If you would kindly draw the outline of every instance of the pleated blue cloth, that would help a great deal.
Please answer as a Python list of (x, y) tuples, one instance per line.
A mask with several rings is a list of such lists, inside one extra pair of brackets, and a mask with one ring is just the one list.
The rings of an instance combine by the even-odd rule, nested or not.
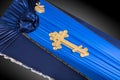
[(19, 35), (19, 34), (24, 33), (28, 33), (34, 31), (37, 27), (39, 23), (37, 22), (39, 22), (39, 18), (38, 17), (35, 13), (34, 7), (36, 2), (39, 2), (36, 0), (13, 0), (12, 4), (10, 6), (0, 20), (0, 46), (1, 46), (9, 41), (12, 41), (10, 40), (14, 41)]
[[(37, 15), (36, 15), (34, 10), (35, 4), (35, 3), (39, 1), (35, 0), (14, 0), (10, 6), (0, 20), (0, 45), (0, 52), (4, 53), (3, 54), (8, 56), (18, 61), (19, 61), (25, 65), (39, 72), (49, 76), (55, 79), (56, 80), (74, 80), (72, 79), (79, 80), (86, 80), (86, 78), (74, 71), (52, 56), (46, 51), (34, 44), (28, 39), (24, 36), (20, 34), (25, 33), (29, 33), (33, 31), (37, 28), (39, 23), (39, 19)], [(49, 58), (49, 62), (48, 60)], [(63, 75), (61, 75), (62, 73)], [(64, 75), (64, 77), (62, 76)], [(52, 68), (54, 69), (51, 69)]]
[[(66, 14), (47, 2), (43, 0), (41, 0), (41, 2), (44, 6), (45, 4), (45, 13), (43, 14), (37, 13), (37, 11), (35, 15), (34, 7), (35, 5), (33, 1), (34, 0), (14, 0), (13, 4), (12, 4), (3, 16), (0, 21), (0, 45), (2, 45), (10, 41), (16, 37), (17, 37), (19, 33), (26, 33), (28, 36), (30, 38), (40, 45), (42, 47), (61, 60), (66, 63), (79, 72), (83, 74), (89, 78), (89, 79), (96, 80), (110, 80), (114, 79), (119, 80), (120, 78), (120, 48), (118, 47), (117, 47), (106, 40), (102, 37), (97, 34), (85, 25), (84, 24), (77, 21)], [(82, 58), (80, 56), (78, 53), (72, 53), (70, 49), (65, 46), (62, 46), (62, 49), (55, 51), (53, 49), (52, 45), (52, 41), (50, 40), (49, 33), (56, 31), (58, 32), (64, 30), (68, 30), (69, 38), (67, 38), (65, 39), (77, 45), (81, 45), (82, 44), (83, 46), (88, 48), (89, 50), (90, 55), (86, 57)], [(10, 19), (9, 17), (10, 15)]]
[[(98, 80), (108, 79), (106, 80), (115, 79), (120, 79), (120, 49), (109, 42), (86, 27), (81, 23), (78, 22), (72, 18), (56, 8), (47, 2), (45, 2), (43, 1), (46, 10), (44, 14), (41, 14), (37, 13), (37, 14), (41, 20), (41, 24), (39, 25), (38, 29), (33, 32), (28, 34), (28, 36), (44, 48), (59, 58), (72, 67), (89, 78), (94, 80)], [(88, 48), (89, 50), (90, 55), (87, 57), (81, 58), (78, 53), (72, 53), (70, 49), (65, 46), (62, 46), (62, 49), (55, 51), (53, 49), (52, 45), (52, 41), (50, 41), (49, 33), (56, 31), (58, 32), (64, 30), (68, 30), (69, 38), (66, 38), (66, 41), (67, 40), (77, 45), (78, 45), (82, 44), (83, 46)]]

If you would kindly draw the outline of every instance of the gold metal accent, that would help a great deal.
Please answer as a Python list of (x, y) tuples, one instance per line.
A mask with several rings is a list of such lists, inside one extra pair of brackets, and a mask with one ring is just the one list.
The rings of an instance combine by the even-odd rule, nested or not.
[(88, 50), (88, 48), (82, 48), (82, 45), (78, 46), (64, 39), (65, 37), (69, 37), (68, 33), (67, 35), (68, 31), (66, 30), (62, 31), (58, 32), (60, 33), (54, 32), (53, 32), (49, 34), (50, 38), (50, 40), (54, 41), (53, 42), (52, 45), (54, 50), (61, 49), (62, 48), (61, 44), (63, 44), (68, 47), (72, 49), (72, 52), (79, 52), (81, 57), (84, 57), (89, 55)]
[(41, 6), (39, 1), (37, 4), (36, 2), (35, 10), (36, 12), (43, 13), (45, 12), (45, 9), (43, 5), (42, 4)]

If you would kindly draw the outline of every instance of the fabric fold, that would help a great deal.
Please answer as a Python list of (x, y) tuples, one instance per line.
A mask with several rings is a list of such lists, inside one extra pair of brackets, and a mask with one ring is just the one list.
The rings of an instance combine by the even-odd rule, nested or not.
[(38, 16), (37, 16), (35, 11), (34, 9), (36, 2), (39, 2), (36, 0), (14, 0), (12, 3), (1, 18), (0, 21), (0, 46), (1, 46), (9, 41), (11, 41), (11, 39), (13, 39), (18, 38), (16, 37), (20, 35), (18, 34), (24, 33), (28, 33), (33, 31), (37, 28), (39, 20)]

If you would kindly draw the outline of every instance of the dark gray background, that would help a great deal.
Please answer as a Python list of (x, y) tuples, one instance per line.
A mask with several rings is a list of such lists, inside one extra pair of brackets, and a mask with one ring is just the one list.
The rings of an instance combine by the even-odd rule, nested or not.
[[(110, 1), (105, 2), (105, 0), (96, 0), (98, 1), (90, 0), (47, 0), (64, 10), (85, 21), (97, 28), (118, 39), (120, 40), (120, 34), (119, 30), (120, 22), (120, 15), (119, 8), (120, 6), (118, 4), (120, 3), (116, 0)], [(12, 80), (42, 80), (42, 77), (39, 76), (30, 72), (29, 70), (25, 70), (25, 69), (13, 63), (9, 62), (9, 60), (4, 60), (3, 57), (0, 57), (0, 77), (8, 78), (7, 79), (7, 80), (11, 79)], [(0, 15), (2, 15), (7, 8), (9, 4), (10, 4), (12, 0), (0, 0)], [(5, 79), (0, 79), (3, 80)]]

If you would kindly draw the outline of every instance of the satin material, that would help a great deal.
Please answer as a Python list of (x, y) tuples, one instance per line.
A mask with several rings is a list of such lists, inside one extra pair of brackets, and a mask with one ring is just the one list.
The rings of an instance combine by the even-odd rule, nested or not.
[[(71, 66), (78, 71), (82, 73), (91, 79), (95, 80), (100, 79), (98, 80), (109, 79), (118, 79), (120, 78), (119, 73), (120, 75), (120, 49), (105, 40), (94, 32), (90, 30), (84, 25), (83, 24), (78, 22), (62, 12), (53, 6), (48, 3), (43, 1), (46, 8), (45, 8), (46, 10), (44, 14), (41, 14), (37, 13), (37, 14), (41, 20), (40, 24), (37, 30), (27, 35), (40, 45), (62, 60)], [(49, 33), (55, 31), (65, 30), (66, 28), (69, 32), (70, 37), (66, 40), (68, 40), (78, 45), (82, 44), (84, 47), (88, 47), (90, 54), (90, 56), (84, 58), (80, 58), (79, 54), (77, 53), (75, 53), (73, 54), (70, 49), (64, 46), (63, 47), (61, 50), (54, 51), (52, 48), (51, 43), (52, 43), (49, 38)], [(7, 30), (3, 28), (1, 28), (2, 33), (4, 33), (4, 29), (7, 33)], [(4, 25), (8, 25), (8, 24), (5, 23), (1, 25), (3, 26)], [(10, 24), (11, 26), (11, 22), (9, 22), (9, 26)], [(18, 10), (20, 10), (19, 13), (21, 12), (21, 9)], [(8, 17), (7, 19), (9, 19)]]
[[(3, 53), (10, 57), (14, 58), (14, 59), (19, 61), (23, 63), (25, 65), (32, 68), (37, 71), (43, 73), (43, 74), (51, 77), (52, 78), (54, 78), (54, 80), (88, 80), (85, 77), (80, 74), (78, 74), (78, 73), (74, 71), (66, 65), (64, 64), (60, 61), (54, 57), (49, 53), (43, 49), (34, 44), (30, 40), (26, 38), (22, 35), (16, 39), (6, 50), (5, 49)], [(25, 78), (24, 80), (26, 80)], [(38, 78), (37, 80), (39, 80)]]
[[(0, 20), (0, 46), (1, 46), (6, 43), (8, 42), (10, 43), (9, 41), (14, 40), (20, 35), (18, 34), (24, 33), (28, 33), (33, 31), (37, 28), (39, 20), (38, 16), (35, 13), (34, 9), (35, 3), (38, 1), (33, 0), (35, 1), (31, 0), (14, 0), (12, 4), (9, 7), (5, 13)], [(1, 52), (3, 51), (1, 50), (0, 50)]]
[[(46, 2), (44, 2), (45, 7), (46, 11), (44, 14), (41, 14), (37, 13), (37, 14), (41, 20), (41, 24), (39, 25), (38, 29), (27, 35), (40, 45), (53, 54), (65, 62), (78, 71), (82, 73), (88, 77), (89, 78), (95, 80), (100, 79), (98, 80), (109, 79), (118, 79), (120, 78), (119, 73), (120, 75), (120, 49), (109, 42), (94, 32), (89, 29), (83, 24), (78, 22), (72, 18), (65, 14), (61, 11), (57, 9), (53, 6)], [(72, 53), (70, 49), (65, 46), (62, 45), (62, 49), (55, 51), (54, 51), (52, 46), (52, 42), (49, 38), (49, 33), (52, 32), (56, 31), (58, 32), (64, 30), (68, 30), (69, 38), (67, 38), (65, 39), (77, 45), (81, 45), (82, 44), (83, 46), (88, 48), (89, 50), (90, 55), (87, 57), (81, 58), (78, 53)]]
[(28, 33), (34, 31), (38, 25), (38, 20), (39, 18), (32, 12), (26, 11), (28, 12), (24, 14), (26, 15), (22, 15), (24, 16), (20, 18), (22, 19), (18, 20), (17, 25), (18, 30), (17, 28), (17, 30), (23, 33)]
[[(23, 35), (19, 34), (25, 32), (29, 32), (33, 31), (38, 24), (39, 19), (38, 21), (37, 17), (38, 18), (34, 13), (33, 15), (34, 4), (30, 2), (31, 0), (28, 2), (31, 3), (31, 7), (28, 7), (27, 11), (26, 11), (20, 15), (21, 9), (22, 9), (23, 12), (24, 9), (20, 8), (19, 6), (21, 5), (23, 8), (23, 4), (27, 5), (26, 2), (26, 0), (14, 0), (15, 2), (12, 3), (12, 7), (14, 5), (15, 9), (16, 8), (13, 13), (17, 13), (18, 12), (18, 14), (14, 14), (10, 14), (10, 10), (13, 8), (8, 8), (7, 12), (6, 12), (1, 20), (1, 24), (5, 26), (7, 26), (7, 24), (4, 23), (8, 21), (8, 24), (10, 24), (11, 26), (8, 25), (8, 27), (8, 28), (5, 28), (4, 26), (3, 30), (4, 28), (6, 32), (3, 36), (7, 35), (9, 36), (13, 35), (15, 36), (10, 38), (1, 46), (5, 46), (4, 51), (2, 48), (2, 52), (8, 56), (13, 58), (21, 62), (29, 67), (30, 67), (38, 71), (55, 79), (56, 80), (86, 80), (86, 78), (82, 76), (68, 67), (58, 60), (45, 51), (39, 47), (33, 44), (30, 40), (26, 38)], [(8, 31), (9, 26), (10, 28), (11, 29), (10, 31), (15, 30), (12, 32), (17, 31), (19, 32), (15, 35), (15, 32), (14, 34), (8, 33), (9, 29)], [(1, 30), (0, 35), (1, 33), (0, 37), (2, 37), (2, 29), (3, 26), (1, 26)], [(22, 16), (19, 19), (15, 17), (18, 16)], [(6, 48), (6, 44), (10, 46)], [(16, 9), (19, 9), (20, 11), (16, 11)], [(13, 18), (15, 18), (14, 22), (13, 23)], [(8, 16), (12, 15), (12, 18)], [(5, 39), (0, 38), (4, 41)], [(11, 28), (12, 26), (13, 28), (12, 30)], [(7, 20), (3, 19), (6, 18)], [(13, 44), (10, 44), (11, 42)], [(11, 21), (12, 23), (9, 22)], [(20, 2), (22, 1), (22, 3)], [(5, 15), (6, 13), (6, 17)], [(8, 42), (9, 44), (7, 44)], [(1, 51), (1, 47), (0, 49)], [(64, 74), (64, 78), (63, 76)]]
[(73, 15), (72, 15), (69, 13), (61, 9), (59, 10), (61, 10), (76, 20), (80, 23), (81, 23), (86, 27), (95, 33), (109, 42), (115, 46), (120, 49), (120, 40), (117, 39), (109, 35), (102, 31), (101, 31), (98, 29), (89, 24), (82, 20), (78, 18)]

